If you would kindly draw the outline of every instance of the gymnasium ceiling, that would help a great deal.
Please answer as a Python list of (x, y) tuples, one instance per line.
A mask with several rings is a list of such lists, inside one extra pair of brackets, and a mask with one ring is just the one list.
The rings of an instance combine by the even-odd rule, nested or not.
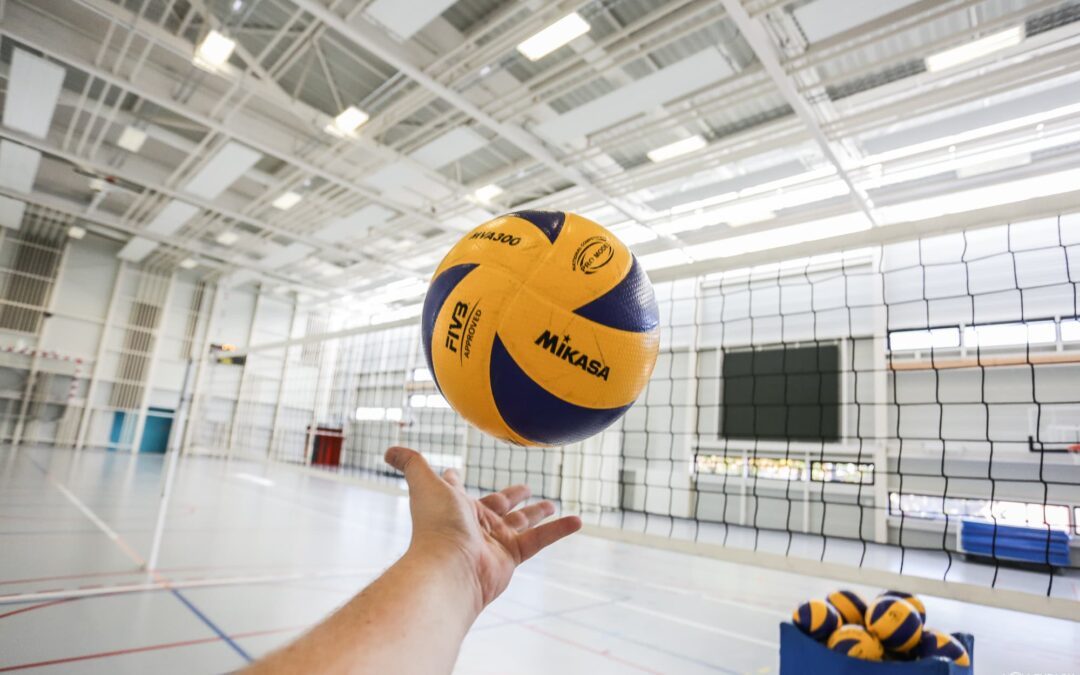
[[(1080, 178), (1080, 2), (1037, 0), (528, 0), (0, 0), (0, 65), (4, 118), (0, 136), (0, 222), (9, 227), (43, 214), (126, 243), (119, 255), (135, 264), (171, 268), (230, 284), (260, 283), (266, 291), (375, 313), (416, 303), (440, 255), (465, 231), (495, 214), (528, 207), (573, 210), (601, 222), (628, 241), (654, 277), (812, 250), (872, 242), (915, 222), (926, 231), (939, 219), (995, 206), (1034, 213), (1075, 197)], [(525, 56), (517, 45), (572, 12), (580, 36), (535, 61)], [(221, 65), (194, 58), (211, 30), (236, 43)], [(368, 117), (356, 130), (336, 116), (351, 107)], [(665, 160), (648, 154), (680, 141)]]

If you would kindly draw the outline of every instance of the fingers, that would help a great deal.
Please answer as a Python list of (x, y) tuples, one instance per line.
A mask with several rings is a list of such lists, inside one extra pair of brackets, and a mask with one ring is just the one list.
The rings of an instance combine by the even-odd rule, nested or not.
[(522, 562), (530, 558), (544, 548), (561, 539), (579, 530), (583, 524), (578, 516), (566, 516), (523, 532), (518, 537), (518, 547)]
[(403, 473), (410, 488), (417, 487), (432, 481), (439, 481), (439, 477), (434, 472), (421, 454), (414, 450), (402, 447), (390, 447), (385, 454), (385, 461), (390, 465)]
[(504, 520), (510, 527), (519, 531), (532, 527), (555, 512), (554, 504), (549, 501), (546, 500), (533, 504), (525, 506), (518, 510), (511, 512), (505, 516)]
[(531, 491), (529, 487), (525, 485), (514, 485), (503, 489), (502, 491), (488, 495), (478, 500), (498, 515), (503, 516), (519, 504), (531, 496)]
[(452, 486), (458, 488), (462, 487), (462, 481), (460, 475), (457, 470), (450, 468), (452, 469), (446, 469), (442, 474), (442, 479)]

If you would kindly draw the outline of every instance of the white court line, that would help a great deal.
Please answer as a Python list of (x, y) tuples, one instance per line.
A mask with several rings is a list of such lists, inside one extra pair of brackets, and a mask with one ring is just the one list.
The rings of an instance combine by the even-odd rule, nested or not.
[(767, 640), (720, 628), (655, 610), (650, 609), (627, 602), (616, 602), (615, 605), (629, 610), (659, 618), (675, 623), (758, 645), (774, 650), (780, 645), (777, 641)]
[(308, 573), (297, 573), (281, 575), (243, 576), (204, 579), (157, 581), (134, 584), (118, 585), (5, 595), (0, 595), (0, 603), (6, 603), (64, 598), (72, 598), (119, 594), (164, 589), (215, 587), (316, 579), (362, 577), (373, 576), (382, 570), (374, 568), (365, 568), (349, 571)]
[(730, 606), (740, 609), (746, 609), (774, 617), (784, 619), (788, 618), (790, 614), (766, 606), (743, 601), (730, 600), (715, 596), (701, 589), (657, 583), (634, 577), (600, 570), (591, 566), (559, 560), (552, 558), (546, 558), (544, 562), (581, 570), (594, 575), (618, 580), (642, 586), (686, 596), (694, 597), (718, 604)]
[(778, 648), (778, 642), (764, 639), (716, 627), (679, 617), (675, 615), (641, 606), (631, 602), (589, 591), (580, 588), (563, 582), (556, 582), (539, 575), (519, 572), (515, 572), (515, 577), (535, 580), (562, 590), (595, 600), (610, 602), (615, 605), (636, 612), (648, 615), (686, 626), (692, 627), (738, 640), (773, 649)]
[(107, 524), (102, 520), (62, 484), (47, 476), (52, 484), (81, 512), (96, 526), (113, 541), (119, 540), (120, 536)]

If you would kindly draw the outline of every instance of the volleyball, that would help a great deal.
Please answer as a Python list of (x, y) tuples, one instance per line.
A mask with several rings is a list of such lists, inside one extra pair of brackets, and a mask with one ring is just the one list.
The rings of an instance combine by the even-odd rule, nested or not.
[(916, 653), (919, 658), (943, 657), (953, 662), (957, 665), (965, 667), (970, 665), (970, 657), (964, 645), (951, 635), (936, 629), (928, 628), (924, 630), (923, 635), (916, 649)]
[(850, 624), (842, 626), (832, 633), (828, 640), (827, 645), (829, 649), (842, 653), (853, 658), (871, 661), (881, 661), (884, 654), (883, 646), (878, 639), (869, 633), (866, 629), (858, 625)]
[(520, 445), (555, 446), (581, 441), (605, 429), (623, 415), (647, 384), (657, 357), (659, 314), (651, 282), (631, 251), (605, 228), (577, 214), (558, 211), (518, 211), (488, 221), (465, 235), (447, 254), (434, 273), (422, 310), (422, 339), (427, 361), (437, 388), (455, 410), (476, 427), (500, 439)]
[(904, 653), (911, 651), (918, 644), (922, 634), (922, 623), (918, 611), (906, 601), (893, 596), (884, 595), (878, 597), (868, 609), (866, 616), (866, 627), (870, 633), (878, 638), (887, 650)]
[(815, 599), (802, 604), (793, 612), (793, 622), (803, 632), (815, 640), (824, 641), (840, 626), (840, 616), (833, 607), (824, 601)]
[(920, 598), (912, 594), (903, 591), (889, 590), (882, 594), (884, 596), (899, 598), (906, 601), (915, 608), (918, 613), (924, 626), (926, 622), (926, 610), (925, 605)]
[(866, 611), (866, 602), (856, 593), (849, 590), (838, 590), (831, 593), (827, 596), (826, 601), (835, 608), (843, 620), (847, 624), (852, 624), (863, 625)]

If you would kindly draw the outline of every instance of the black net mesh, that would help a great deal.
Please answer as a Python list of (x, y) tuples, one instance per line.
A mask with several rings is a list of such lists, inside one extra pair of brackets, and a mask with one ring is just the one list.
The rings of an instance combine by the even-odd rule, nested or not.
[[(661, 311), (661, 348), (652, 381), (623, 419), (598, 437), (564, 448), (521, 448), (499, 442), (466, 425), (441, 398), (426, 368), (416, 326), (357, 330), (357, 334), (250, 354), (247, 370), (263, 373), (264, 386), (253, 388), (246, 374), (232, 424), (209, 411), (195, 415), (195, 451), (265, 457), (386, 481), (399, 481), (381, 461), (387, 446), (400, 443), (421, 450), (436, 467), (458, 469), (476, 490), (494, 490), (519, 481), (597, 526), (708, 544), (1070, 598), (1078, 573), (1068, 556), (1080, 509), (1080, 407), (1080, 217), (1070, 216), (982, 229), (655, 284)], [(210, 364), (205, 392), (237, 377), (235, 367)], [(205, 394), (196, 409), (214, 407), (215, 396)]]

